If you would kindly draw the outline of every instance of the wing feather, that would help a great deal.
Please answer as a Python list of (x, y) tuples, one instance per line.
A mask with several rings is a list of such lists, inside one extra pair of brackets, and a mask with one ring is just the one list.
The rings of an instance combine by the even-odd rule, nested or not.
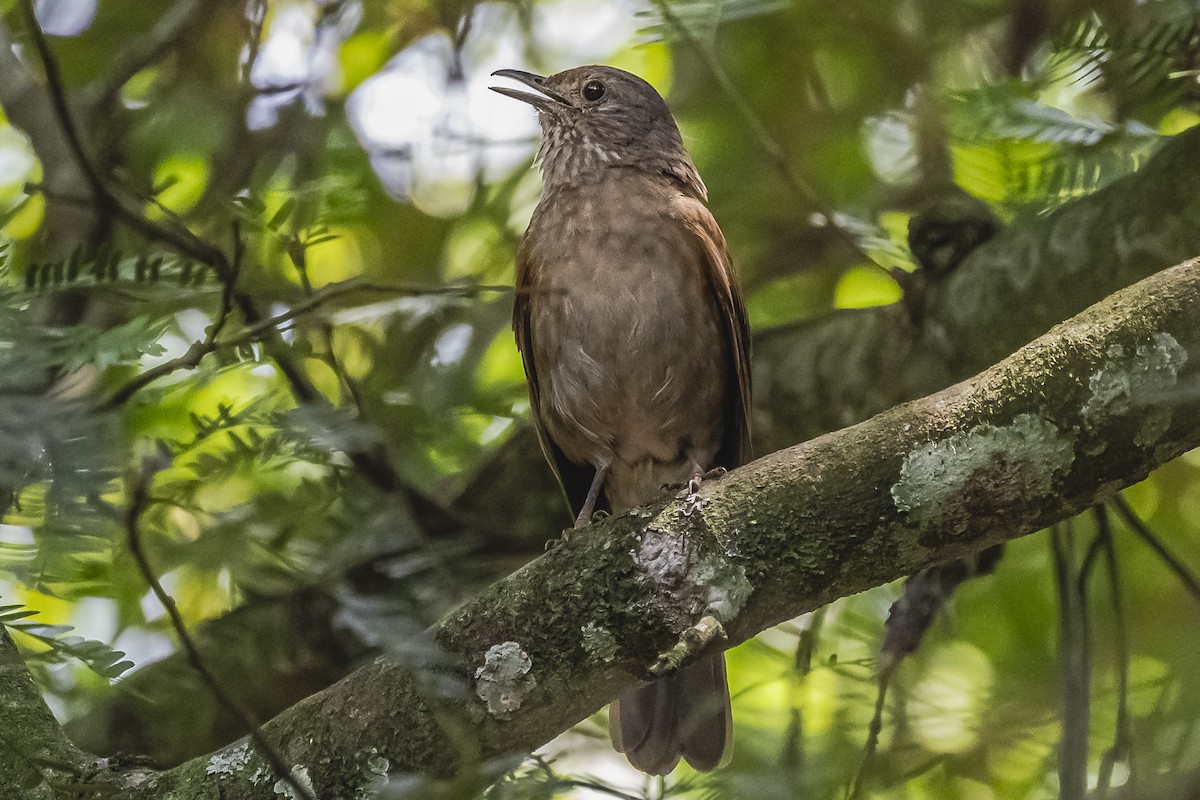
[(672, 203), (671, 212), (695, 240), (703, 257), (703, 269), (719, 307), (725, 328), (724, 332), (731, 357), (729, 380), (736, 385), (738, 391), (730, 393), (726, 412), (724, 441), (717, 457), (718, 465), (730, 468), (739, 466), (752, 458), (750, 442), (751, 380), (751, 343), (746, 311), (740, 285), (731, 263), (725, 238), (712, 214), (700, 200), (692, 196), (680, 195)]
[[(531, 414), (541, 447), (565, 495), (573, 517), (583, 506), (594, 474), (593, 468), (570, 461), (549, 435), (541, 409), (541, 391), (536, 367), (531, 329), (532, 325), (532, 307), (537, 289), (540, 266), (530, 252), (530, 248), (523, 242), (517, 257), (513, 317), (513, 328), (518, 349), (521, 355), (530, 395)], [(602, 491), (596, 505), (597, 509), (608, 510), (608, 503)]]

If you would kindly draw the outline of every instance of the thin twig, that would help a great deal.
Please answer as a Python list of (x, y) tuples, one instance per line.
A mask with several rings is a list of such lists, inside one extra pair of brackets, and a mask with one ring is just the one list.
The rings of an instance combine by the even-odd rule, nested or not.
[[(70, 115), (65, 93), (53, 55), (33, 13), (31, 0), (23, 0), (28, 19), (30, 32), (43, 63), (54, 108), (72, 150), (100, 201), (117, 211), (126, 223), (152, 241), (163, 242), (185, 255), (210, 267), (224, 281), (229, 281), (232, 266), (222, 251), (196, 235), (174, 213), (168, 213), (163, 224), (144, 215), (138, 202), (120, 184), (111, 184), (99, 171), (86, 153)], [(278, 365), (297, 400), (302, 403), (318, 401), (321, 397), (310, 380), (288, 357), (282, 342), (272, 339), (267, 342), (269, 353)], [(239, 291), (233, 298), (248, 322), (253, 323), (263, 318), (252, 297)], [(375, 473), (352, 452), (349, 457), (375, 482), (386, 488), (395, 488), (386, 478)]]
[(248, 3), (245, 19), (248, 23), (248, 31), (246, 49), (241, 65), (241, 79), (243, 83), (250, 84), (252, 69), (260, 51), (267, 7), (267, 0), (254, 0), (252, 8)]
[(388, 294), (399, 296), (439, 295), (452, 297), (469, 296), (490, 292), (512, 292), (511, 287), (495, 285), (427, 287), (390, 285), (367, 282), (354, 278), (328, 285), (280, 314), (260, 320), (238, 332), (235, 338), (215, 341), (216, 336), (221, 332), (232, 309), (233, 293), (222, 293), (222, 310), (216, 319), (221, 326), (209, 329), (204, 339), (197, 340), (180, 356), (150, 368), (129, 381), (99, 406), (100, 410), (111, 410), (124, 404), (135, 394), (156, 381), (179, 370), (197, 368), (203, 356), (213, 352), (260, 343), (284, 330), (282, 326), (318, 309), (326, 303), (341, 296), (358, 292)]
[(790, 718), (781, 752), (780, 765), (794, 777), (802, 770), (804, 758), (803, 740), (804, 722), (802, 705), (799, 701), (804, 679), (811, 672), (811, 666), (827, 607), (823, 606), (801, 618), (796, 647), (793, 659), (791, 679), (789, 683), (792, 698)]
[(22, 0), (21, 5), (25, 20), (42, 64), (48, 86), (52, 106), (64, 135), (75, 158), (95, 196), (107, 199), (108, 195), (104, 183), (86, 151), (70, 111), (60, 72), (36, 16), (33, 0)]
[(594, 782), (577, 779), (572, 779), (560, 778), (556, 780), (556, 785), (565, 788), (577, 788), (586, 789), (596, 793), (605, 795), (623, 800), (641, 800), (640, 798), (606, 785)]
[(1108, 510), (1104, 505), (1094, 507), (1098, 531), (1097, 539), (1102, 541), (1110, 587), (1116, 655), (1117, 681), (1117, 708), (1113, 743), (1102, 755), (1098, 771), (1096, 795), (1099, 800), (1105, 800), (1110, 787), (1115, 764), (1123, 758), (1129, 765), (1128, 785), (1133, 786), (1134, 774), (1131, 755), (1132, 739), (1128, 706), (1129, 680), (1129, 652), (1120, 579)]
[[(54, 106), (61, 125), (71, 140), (71, 147), (101, 201), (115, 209), (128, 224), (152, 241), (162, 242), (212, 269), (223, 282), (230, 282), (232, 275), (232, 264), (221, 250), (193, 233), (178, 216), (168, 211), (163, 222), (152, 220), (143, 214), (140, 203), (120, 184), (110, 184), (90, 160), (80, 141), (67, 108), (66, 98), (53, 55), (33, 13), (32, 0), (23, 0), (31, 33), (46, 71)], [(326, 402), (308, 375), (292, 360), (285, 344), (271, 326), (264, 326), (263, 340), (268, 354), (275, 362), (298, 403), (303, 404)], [(403, 484), (396, 470), (377, 451), (346, 451), (346, 456), (367, 480), (382, 491), (391, 492), (400, 489)], [(233, 292), (233, 300), (248, 325), (252, 326), (264, 320), (254, 298), (243, 292)]]
[[(366, 420), (365, 409), (366, 405), (357, 382), (353, 380), (334, 351), (334, 328), (328, 321), (321, 319), (319, 327), (326, 352), (324, 360), (332, 370), (349, 395), (359, 420)], [(308, 269), (306, 245), (295, 234), (285, 242), (283, 248), (299, 276), (302, 288), (310, 301), (315, 294)]]
[(1110, 501), (1128, 527), (1152, 549), (1176, 576), (1186, 589), (1196, 600), (1200, 601), (1200, 582), (1194, 573), (1166, 548), (1148, 525), (1136, 514), (1122, 495), (1118, 494), (1112, 497)]
[(113, 410), (123, 405), (135, 394), (157, 380), (178, 370), (198, 368), (203, 357), (217, 349), (216, 341), (227, 322), (232, 310), (233, 296), (244, 252), (244, 244), (241, 239), (239, 223), (234, 222), (234, 257), (230, 281), (223, 281), (220, 308), (213, 324), (209, 326), (203, 339), (196, 341), (181, 355), (153, 367), (133, 378), (117, 390), (98, 407), (102, 411)]
[(783, 149), (774, 139), (734, 84), (732, 80), (710, 48), (706, 47), (677, 15), (670, 9), (668, 0), (654, 0), (664, 20), (670, 24), (685, 42), (696, 52), (726, 95), (763, 152), (794, 192), (824, 218), (827, 226), (870, 264), (892, 278), (890, 270), (874, 258), (854, 235), (838, 223), (835, 211), (821, 200), (817, 192), (791, 165)]
[(1052, 525), (1050, 538), (1059, 604), (1059, 620), (1063, 698), (1062, 727), (1059, 762), (1060, 800), (1084, 800), (1087, 789), (1087, 766), (1090, 707), (1090, 635), (1087, 610), (1080, 588), (1073, 578), (1076, 573), (1073, 532), (1069, 521), (1063, 525)]
[(883, 716), (888, 690), (899, 661), (891, 660), (880, 672), (878, 678), (878, 691), (873, 715), (869, 727), (867, 741), (864, 748), (862, 759), (847, 789), (846, 800), (855, 800), (860, 797), (870, 768), (874, 761), (883, 724)]
[(124, 86), (141, 70), (162, 60), (172, 52), (175, 45), (207, 9), (204, 0), (188, 0), (172, 4), (165, 10), (150, 31), (143, 35), (131, 38), (127, 46), (120, 50), (104, 73), (89, 90), (90, 98), (83, 104), (90, 113), (109, 107)]
[(538, 768), (555, 787), (572, 788), (582, 788), (622, 800), (641, 800), (641, 798), (606, 785), (587, 780), (566, 778), (558, 774), (546, 758), (535, 753), (530, 758)]
[(467, 297), (490, 292), (504, 293), (513, 291), (511, 286), (487, 285), (427, 287), (379, 284), (352, 278), (345, 281), (331, 284), (314, 291), (312, 295), (275, 316), (259, 320), (238, 333), (238, 338), (221, 342), (218, 346), (222, 348), (242, 346), (259, 342), (279, 326), (313, 311), (336, 297), (357, 292), (388, 294), (396, 296), (414, 296), (437, 295), (456, 297)]
[(254, 720), (224, 688), (205, 663), (173, 599), (160, 583), (143, 549), (140, 534), (140, 519), (150, 501), (149, 485), (153, 477), (154, 469), (148, 458), (142, 468), (129, 482), (130, 498), (125, 520), (128, 548), (144, 580), (166, 612), (189, 663), (217, 701), (248, 733), (256, 748), (268, 762), (278, 779), (283, 781), (295, 791), (297, 796), (306, 800), (317, 800), (309, 787), (300, 782), (281, 755), (265, 737)]

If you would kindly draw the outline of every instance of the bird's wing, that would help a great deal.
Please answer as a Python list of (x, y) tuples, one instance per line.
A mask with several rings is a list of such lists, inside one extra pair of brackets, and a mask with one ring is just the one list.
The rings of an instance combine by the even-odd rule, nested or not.
[(716, 465), (733, 468), (751, 459), (749, 420), (751, 405), (751, 344), (746, 312), (739, 282), (731, 264), (725, 239), (715, 219), (705, 205), (697, 198), (681, 194), (672, 201), (671, 213), (695, 240), (703, 256), (703, 268), (721, 313), (728, 348), (731, 355), (730, 378), (737, 383), (738, 391), (732, 395), (727, 407), (724, 439)]
[[(583, 506), (595, 472), (591, 467), (571, 462), (550, 437), (541, 414), (540, 386), (535, 363), (531, 335), (532, 304), (537, 282), (537, 273), (541, 266), (530, 252), (530, 248), (523, 242), (517, 257), (513, 315), (513, 327), (517, 346), (521, 356), (529, 390), (532, 416), (541, 447), (566, 496), (572, 515), (576, 514)], [(595, 506), (599, 510), (608, 510), (607, 500), (602, 493)]]

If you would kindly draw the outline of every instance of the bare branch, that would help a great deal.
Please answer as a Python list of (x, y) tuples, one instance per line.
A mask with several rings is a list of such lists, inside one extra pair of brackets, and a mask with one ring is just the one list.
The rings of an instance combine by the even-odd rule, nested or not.
[(1085, 593), (1086, 573), (1077, 563), (1074, 528), (1071, 520), (1052, 526), (1050, 540), (1059, 605), (1060, 669), (1062, 688), (1062, 724), (1058, 763), (1059, 783), (1062, 800), (1084, 800), (1087, 788), (1090, 711), (1091, 661), (1090, 622)]
[(137, 73), (167, 57), (194, 24), (202, 17), (207, 5), (201, 0), (182, 0), (167, 7), (151, 30), (144, 34), (133, 38), (116, 55), (103, 74), (93, 83), (83, 104), (89, 116), (109, 108), (113, 104), (121, 90)]
[(328, 284), (279, 314), (259, 321), (239, 332), (236, 337), (218, 343), (218, 348), (237, 347), (259, 342), (286, 324), (316, 311), (334, 299), (356, 293), (375, 293), (394, 297), (409, 296), (427, 296), (470, 297), (485, 293), (510, 293), (513, 289), (506, 285), (473, 285), (429, 287), (409, 285), (393, 285), (376, 283), (353, 278), (344, 281)]
[(1133, 784), (1135, 777), (1131, 756), (1132, 740), (1128, 702), (1129, 684), (1129, 650), (1120, 577), (1108, 510), (1103, 504), (1093, 509), (1097, 523), (1097, 538), (1101, 541), (1111, 590), (1117, 682), (1117, 708), (1113, 744), (1103, 753), (1098, 770), (1096, 793), (1098, 800), (1105, 800), (1111, 787), (1113, 770), (1118, 761), (1125, 760), (1130, 763), (1130, 773), (1128, 783)]
[(27, 26), (42, 63), (49, 89), (49, 96), (63, 132), (78, 164), (93, 192), (97, 198), (108, 198), (103, 181), (87, 152), (77, 127), (72, 117), (57, 64), (51, 53), (47, 42), (35, 14), (33, 0), (21, 0), (21, 6)]
[(1123, 519), (1131, 531), (1150, 547), (1175, 575), (1182, 585), (1196, 600), (1200, 602), (1200, 579), (1176, 556), (1172, 553), (1153, 531), (1134, 511), (1121, 494), (1113, 496), (1110, 501), (1113, 507)]
[(223, 283), (220, 306), (216, 318), (208, 328), (203, 339), (196, 341), (181, 355), (155, 366), (134, 378), (114, 392), (99, 408), (103, 411), (117, 408), (125, 403), (135, 394), (159, 379), (179, 370), (196, 368), (204, 356), (216, 350), (216, 341), (227, 322), (232, 310), (233, 296), (240, 271), (244, 246), (237, 224), (234, 228), (234, 257), (230, 279)]

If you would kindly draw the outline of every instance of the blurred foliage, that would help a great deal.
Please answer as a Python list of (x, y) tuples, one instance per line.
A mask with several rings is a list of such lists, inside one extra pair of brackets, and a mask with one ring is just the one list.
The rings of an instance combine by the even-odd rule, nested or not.
[[(1168, 136), (1197, 123), (1200, 32), (1192, 2), (957, 0), (673, 0), (669, 3), (242, 0), (164, 4), (108, 0), (78, 32), (49, 40), (84, 148), (111, 196), (78, 179), (66, 192), (56, 175), (78, 174), (71, 152), (22, 131), (62, 127), (51, 108), (5, 107), (0, 126), (0, 500), (0, 622), (20, 631), (56, 713), (75, 719), (121, 692), (124, 651), (141, 667), (172, 651), (173, 632), (127, 552), (124, 518), (134, 463), (160, 452), (141, 529), (148, 558), (190, 625), (301, 587), (319, 587), (342, 602), (336, 625), (378, 647), (430, 659), (419, 631), (476, 585), (533, 556), (554, 532), (511, 487), (547, 494), (548, 472), (535, 455), (499, 482), (526, 424), (528, 401), (508, 322), (514, 251), (537, 197), (532, 117), (487, 92), (488, 73), (503, 66), (548, 71), (597, 60), (636, 70), (669, 96), (743, 277), (757, 330), (899, 299), (889, 268), (916, 269), (905, 235), (911, 214), (956, 186), (988, 202), (1009, 225), (1089, 193), (1138, 168)], [(680, 770), (660, 786), (629, 771), (592, 719), (486, 790), (488, 798), (614, 797), (779, 798), (844, 796), (861, 767), (860, 797), (1055, 798), (1061, 691), (1056, 589), (1047, 540), (1038, 535), (1015, 543), (995, 573), (966, 583), (920, 650), (898, 669), (885, 705), (879, 751), (864, 765), (883, 620), (899, 589), (886, 586), (775, 629), (729, 654), (738, 742), (732, 764), (710, 778)], [(1200, 607), (1160, 561), (1118, 524), (1115, 540), (1119, 579), (1091, 563), (1092, 779), (1118, 785), (1200, 770), (1197, 624)], [(1186, 563), (1200, 544), (1200, 458), (1193, 452), (1127, 493), (1133, 507)], [(443, 786), (387, 775), (381, 766), (380, 797), (475, 796), (487, 782)], [(28, 33), (11, 3), (0, 5), (21, 48), (0, 70), (26, 70), (46, 85)], [(1069, 536), (1078, 563), (1096, 531), (1088, 517)], [(445, 508), (466, 508), (483, 537), (444, 522)], [(402, 588), (381, 598), (367, 588), (378, 577)], [(184, 230), (218, 253), (179, 247)], [(44, 22), (56, 2), (37, 3)]]

